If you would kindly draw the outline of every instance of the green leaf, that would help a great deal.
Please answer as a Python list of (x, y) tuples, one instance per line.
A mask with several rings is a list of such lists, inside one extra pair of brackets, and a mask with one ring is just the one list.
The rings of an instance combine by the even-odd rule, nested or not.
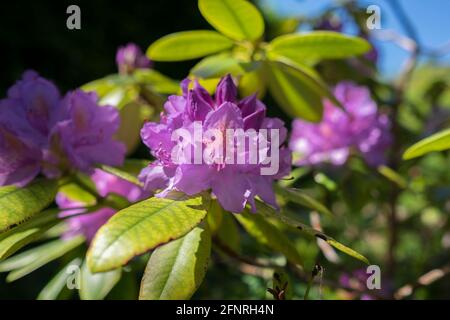
[(179, 83), (175, 81), (153, 69), (137, 69), (133, 74), (133, 76), (139, 84), (150, 85), (152, 89), (153, 89), (157, 92), (164, 94), (176, 94), (179, 88)]
[(300, 205), (324, 214), (331, 216), (333, 216), (333, 213), (321, 203), (313, 198), (303, 191), (299, 189), (291, 188), (282, 188), (276, 186), (277, 193), (281, 194), (289, 200)]
[(204, 78), (212, 78), (221, 77), (229, 73), (235, 76), (242, 75), (245, 71), (240, 64), (238, 60), (231, 56), (230, 57), (229, 53), (224, 54), (219, 54), (207, 57), (202, 60), (191, 69), (191, 74), (197, 77)]
[(131, 183), (137, 185), (135, 186), (143, 187), (143, 185), (136, 176), (126, 171), (124, 170), (126, 169), (117, 168), (105, 165), (101, 165), (100, 168), (104, 171), (111, 174), (116, 176)]
[(288, 58), (300, 63), (313, 59), (335, 59), (348, 57), (362, 54), (370, 50), (371, 46), (367, 41), (361, 38), (347, 35), (340, 33), (328, 31), (316, 31), (303, 34), (290, 34), (281, 36), (274, 39), (267, 47), (267, 53), (270, 58), (281, 56)]
[(227, 212), (223, 212), (222, 222), (218, 230), (217, 236), (220, 241), (225, 244), (236, 252), (241, 252), (241, 238), (238, 226), (235, 219), (233, 217), (233, 213)]
[(193, 295), (200, 285), (205, 275), (209, 261), (211, 246), (211, 236), (208, 230), (197, 227), (181, 238), (168, 243), (156, 249), (152, 254), (147, 265), (141, 284), (139, 300), (181, 300), (188, 299)]
[(37, 179), (25, 187), (19, 188), (12, 186), (8, 186), (0, 188), (0, 232), (13, 225), (18, 224), (29, 218), (47, 207), (54, 200), (57, 190), (57, 182), (54, 180)]
[(399, 186), (401, 188), (406, 188), (408, 184), (406, 180), (398, 173), (392, 169), (386, 166), (382, 165), (377, 168), (378, 172), (389, 180), (393, 182)]
[(31, 249), (20, 254), (12, 257), (0, 263), (0, 271), (6, 271), (13, 270), (6, 278), (7, 282), (12, 282), (21, 278), (50, 262), (61, 257), (86, 241), (81, 235), (67, 240), (58, 239), (36, 248)]
[(450, 149), (450, 128), (449, 128), (432, 135), (418, 142), (407, 149), (403, 155), (403, 159), (407, 160), (421, 156), (430, 152), (439, 151)]
[(72, 201), (79, 202), (84, 204), (88, 206), (95, 205), (96, 203), (96, 197), (92, 194), (84, 189), (79, 185), (76, 183), (68, 183), (59, 188), (58, 192), (62, 194), (66, 197)]
[(207, 222), (210, 230), (212, 234), (215, 234), (221, 226), (223, 218), (223, 215), (226, 214), (222, 208), (217, 200), (211, 200), (206, 219)]
[(58, 223), (57, 215), (59, 211), (54, 209), (50, 209), (35, 216), (31, 219), (16, 227), (7, 231), (7, 232), (0, 234), (0, 261), (11, 255), (26, 245), (34, 241), (43, 235), (47, 231)]
[(81, 300), (103, 300), (119, 281), (121, 278), (122, 273), (122, 269), (118, 268), (108, 272), (98, 273), (91, 273), (85, 260), (81, 268), (80, 287), (79, 293)]
[(326, 95), (326, 91), (324, 91), (324, 87), (321, 85), (310, 75), (284, 63), (276, 61), (271, 61), (266, 64), (266, 68), (269, 78), (268, 84), (271, 94), (277, 102), (284, 110), (287, 114), (295, 118), (299, 117), (309, 121), (316, 122), (321, 120), (323, 110), (322, 97)]
[(247, 232), (262, 244), (284, 255), (289, 261), (303, 266), (302, 258), (293, 244), (286, 235), (261, 215), (244, 212), (239, 214), (235, 214), (234, 217), (240, 222)]
[(118, 212), (98, 231), (88, 252), (88, 264), (92, 272), (100, 272), (112, 270), (126, 264), (132, 257), (146, 252), (164, 243), (182, 236), (195, 227), (206, 215), (204, 199), (200, 196), (190, 198), (180, 193), (172, 194), (172, 198), (151, 198), (140, 202)]
[(325, 241), (340, 251), (346, 254), (367, 264), (370, 264), (367, 258), (362, 255), (354, 250), (346, 246), (332, 238), (328, 236), (322, 232), (314, 229), (282, 213), (277, 212), (271, 207), (262, 202), (257, 200), (256, 203), (258, 213), (269, 218), (274, 218), (278, 219), (284, 223), (291, 226), (308, 235)]
[(218, 52), (231, 48), (233, 45), (233, 41), (214, 31), (202, 30), (198, 31), (187, 31), (170, 34), (159, 39), (152, 44), (147, 50), (147, 54), (152, 60), (159, 61), (177, 61), (188, 60), (198, 58)]
[(113, 91), (119, 88), (134, 85), (135, 81), (133, 78), (128, 75), (116, 74), (112, 74), (100, 79), (98, 79), (83, 85), (81, 89), (87, 92), (91, 91), (95, 91), (100, 98), (101, 98)]
[(62, 268), (40, 292), (36, 300), (55, 300), (59, 297), (61, 292), (67, 285), (67, 280), (70, 276), (67, 267), (72, 266), (80, 267), (82, 261), (80, 258), (76, 258), (70, 262)]
[(244, 0), (199, 0), (199, 9), (204, 18), (216, 29), (220, 32), (229, 37), (236, 40), (255, 40), (260, 38), (264, 32), (264, 20), (256, 7), (249, 2)]

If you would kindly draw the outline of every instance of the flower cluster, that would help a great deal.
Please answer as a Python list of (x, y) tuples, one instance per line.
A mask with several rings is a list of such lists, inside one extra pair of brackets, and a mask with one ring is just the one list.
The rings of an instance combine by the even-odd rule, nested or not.
[(113, 140), (113, 134), (117, 131), (120, 121), (118, 112), (115, 108), (108, 106), (100, 107), (97, 103), (97, 98), (95, 94), (76, 90), (62, 97), (53, 83), (41, 77), (33, 71), (24, 72), (23, 78), (10, 88), (6, 98), (0, 101), (0, 185), (11, 185), (24, 186), (40, 173), (49, 178), (55, 178), (70, 170), (75, 169), (89, 172), (95, 164), (121, 165), (126, 150), (122, 144)]
[[(254, 198), (258, 196), (267, 203), (276, 206), (275, 197), (272, 186), (273, 181), (288, 174), (291, 166), (291, 155), (289, 149), (279, 146), (286, 139), (287, 131), (282, 121), (276, 118), (266, 118), (266, 106), (253, 95), (237, 101), (237, 88), (229, 75), (222, 79), (218, 85), (214, 100), (206, 90), (197, 83), (193, 84), (193, 88), (189, 90), (190, 80), (182, 81), (183, 96), (174, 95), (169, 97), (164, 107), (165, 111), (162, 115), (159, 123), (147, 122), (141, 130), (141, 136), (143, 141), (150, 149), (156, 160), (141, 172), (140, 178), (148, 190), (164, 189), (158, 196), (165, 196), (170, 190), (178, 190), (190, 195), (196, 194), (202, 191), (211, 189), (224, 209), (233, 212), (241, 212), (248, 202), (255, 209)], [(261, 175), (260, 170), (267, 165), (259, 159), (257, 163), (177, 163), (171, 155), (178, 142), (172, 139), (173, 132), (181, 128), (191, 132), (196, 124), (207, 130), (215, 130), (225, 133), (228, 129), (259, 132), (263, 129), (276, 131), (279, 135), (279, 143), (276, 151), (279, 158), (279, 167), (276, 173), (269, 175)], [(204, 140), (200, 142), (200, 147), (207, 147), (213, 142)], [(242, 152), (248, 156), (251, 141), (248, 142)], [(237, 151), (233, 149), (231, 159), (236, 156)]]
[(132, 73), (135, 69), (146, 68), (151, 67), (152, 63), (143, 53), (139, 47), (136, 44), (130, 43), (125, 46), (119, 47), (119, 48), (116, 54), (116, 63), (120, 73), (125, 74)]
[[(82, 209), (88, 204), (71, 199), (64, 193), (59, 192), (56, 197), (56, 203), (60, 209), (66, 209), (59, 216), (64, 217), (78, 215), (67, 220), (68, 225), (68, 229), (64, 235), (65, 239), (80, 234), (84, 235), (89, 242), (91, 241), (99, 228), (108, 221), (108, 219), (117, 212), (113, 209), (108, 207), (104, 207), (94, 212), (86, 213), (86, 209)], [(99, 196), (104, 198), (113, 193), (117, 194), (124, 197), (131, 202), (135, 202), (149, 196), (142, 189), (137, 186), (118, 177), (95, 168), (94, 173), (90, 176), (95, 185)], [(71, 210), (67, 209), (78, 208)]]
[(385, 162), (385, 152), (391, 141), (390, 124), (387, 116), (378, 114), (376, 104), (371, 98), (368, 89), (348, 82), (344, 82), (337, 85), (334, 90), (334, 94), (344, 107), (346, 112), (333, 105), (329, 100), (324, 102), (324, 115), (322, 121), (316, 125), (298, 119), (293, 122), (292, 134), (289, 145), (297, 158), (294, 162), (298, 165), (315, 164), (323, 162), (330, 162), (335, 165), (341, 165), (345, 163), (352, 149), (358, 150), (370, 166), (377, 166)]

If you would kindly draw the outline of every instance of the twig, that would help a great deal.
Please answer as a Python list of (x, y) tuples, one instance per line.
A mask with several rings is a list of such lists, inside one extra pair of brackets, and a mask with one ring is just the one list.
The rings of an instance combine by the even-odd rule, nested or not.
[(405, 285), (398, 289), (394, 295), (395, 299), (403, 299), (413, 294), (414, 290), (418, 288), (423, 286), (427, 286), (441, 279), (450, 274), (450, 263), (442, 267), (434, 269), (426, 273), (418, 278), (416, 282)]

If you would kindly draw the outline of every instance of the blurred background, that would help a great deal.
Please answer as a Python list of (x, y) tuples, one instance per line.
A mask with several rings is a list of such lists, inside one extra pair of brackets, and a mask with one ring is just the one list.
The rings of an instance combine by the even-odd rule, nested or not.
[[(116, 72), (115, 54), (118, 47), (129, 42), (137, 43), (144, 50), (154, 41), (166, 34), (178, 31), (211, 28), (199, 13), (196, 0), (109, 1), (105, 0), (80, 0), (38, 1), (14, 0), (0, 4), (0, 35), (1, 51), (0, 97), (5, 97), (7, 88), (17, 81), (25, 69), (33, 69), (55, 82), (62, 92), (78, 87), (90, 81)], [(403, 284), (413, 283), (425, 272), (449, 262), (450, 236), (448, 217), (450, 204), (450, 160), (445, 154), (434, 154), (419, 160), (422, 172), (416, 172), (416, 192), (425, 184), (433, 185), (430, 193), (419, 197), (414, 191), (404, 192), (401, 197), (401, 217), (408, 226), (402, 235), (396, 252), (403, 272), (394, 279), (389, 279), (390, 284), (399, 287)], [(449, 62), (450, 1), (442, 0), (399, 0), (413, 25), (425, 51), (412, 82), (409, 95), (419, 107), (420, 112), (430, 114), (429, 101), (421, 98), (435, 79), (448, 80)], [(328, 0), (260, 0), (255, 2), (265, 15), (269, 36), (277, 34), (282, 23), (303, 31), (317, 27), (318, 18), (326, 14), (338, 15), (343, 25), (343, 32), (353, 34), (358, 30), (353, 19), (346, 21), (339, 2)], [(324, 225), (334, 235), (345, 230), (342, 240), (362, 252), (367, 252), (376, 259), (384, 255), (385, 241), (384, 224), (374, 214), (375, 203), (367, 201), (346, 211), (345, 219), (334, 225)], [(251, 298), (260, 299), (267, 297), (268, 280), (259, 274), (245, 273), (226, 264), (218, 263), (208, 275), (203, 285), (194, 298), (231, 299)], [(33, 300), (54, 273), (59, 264), (55, 262), (12, 284), (5, 284), (4, 274), (0, 274), (0, 299), (28, 298)], [(385, 81), (395, 79), (409, 53), (391, 41), (374, 36), (369, 39), (377, 49), (377, 77)], [(381, 7), (382, 29), (401, 34), (407, 32), (396, 18), (387, 0), (356, 1), (355, 6), (363, 9), (371, 3)], [(350, 190), (357, 179), (364, 186), (365, 174), (342, 177), (344, 172), (334, 178), (347, 182), (347, 189), (334, 198), (327, 199), (338, 213), (344, 211), (338, 200), (346, 197), (355, 198), (358, 193), (370, 192), (363, 189)], [(448, 277), (443, 281), (419, 289), (414, 298), (450, 298), (450, 282)], [(154, 68), (175, 79), (183, 79), (196, 61), (171, 63), (156, 63)], [(66, 7), (75, 3), (81, 7), (81, 30), (67, 30), (66, 25)], [(349, 261), (325, 273), (338, 283), (356, 277)], [(426, 117), (419, 118), (406, 112), (401, 117), (409, 131), (418, 135), (426, 128)], [(329, 291), (313, 292), (311, 297), (342, 298), (347, 294), (337, 290)], [(299, 239), (297, 245), (314, 257), (319, 249), (309, 242)], [(252, 242), (243, 238), (243, 248), (249, 247), (248, 252), (266, 253)], [(448, 109), (450, 97), (447, 91), (436, 103)], [(301, 296), (304, 283), (292, 287)], [(306, 176), (303, 182), (307, 185), (314, 178)], [(138, 288), (128, 288), (132, 294)]]

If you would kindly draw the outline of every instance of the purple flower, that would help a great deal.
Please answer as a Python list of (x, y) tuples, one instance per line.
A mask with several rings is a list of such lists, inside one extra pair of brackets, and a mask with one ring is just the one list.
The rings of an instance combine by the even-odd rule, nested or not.
[(371, 98), (367, 88), (348, 82), (344, 82), (337, 85), (334, 90), (334, 94), (344, 107), (346, 112), (336, 107), (329, 101), (324, 101), (324, 116), (320, 123), (314, 124), (297, 119), (293, 123), (293, 128), (289, 146), (297, 158), (294, 162), (298, 165), (315, 164), (326, 162), (330, 162), (335, 165), (341, 165), (345, 163), (352, 149), (358, 150), (370, 166), (377, 166), (384, 163), (386, 149), (390, 146), (391, 140), (389, 119), (384, 115), (378, 114), (376, 104)]
[(150, 60), (144, 55), (139, 47), (136, 44), (130, 43), (125, 46), (119, 47), (116, 56), (116, 63), (118, 67), (120, 73), (127, 74), (132, 73), (135, 69), (144, 68), (150, 68), (152, 64)]
[[(140, 177), (148, 190), (165, 189), (156, 196), (165, 196), (169, 191), (176, 190), (192, 195), (207, 190), (211, 190), (225, 210), (233, 212), (241, 212), (248, 202), (255, 209), (254, 197), (258, 196), (267, 203), (276, 206), (275, 196), (272, 187), (274, 179), (280, 178), (288, 174), (290, 170), (291, 155), (287, 148), (277, 146), (276, 150), (279, 154), (279, 171), (266, 175), (261, 175), (261, 169), (269, 166), (260, 159), (255, 162), (248, 161), (251, 153), (249, 149), (251, 144), (257, 142), (246, 140), (243, 150), (232, 149), (232, 155), (226, 159), (235, 159), (240, 155), (246, 161), (242, 162), (222, 162), (224, 163), (201, 161), (200, 163), (189, 161), (182, 162), (174, 161), (172, 153), (178, 142), (171, 136), (181, 128), (190, 133), (195, 132), (195, 126), (199, 125), (203, 131), (213, 130), (220, 133), (221, 140), (206, 139), (204, 135), (203, 140), (192, 142), (187, 150), (191, 150), (190, 157), (198, 150), (204, 150), (204, 154), (211, 156), (216, 156), (217, 149), (207, 149), (214, 143), (223, 143), (228, 129), (245, 132), (251, 129), (258, 134), (263, 129), (275, 129), (279, 136), (279, 143), (282, 144), (286, 138), (287, 131), (282, 121), (275, 118), (269, 118), (265, 116), (266, 106), (253, 95), (237, 101), (237, 90), (232, 78), (228, 75), (219, 82), (214, 100), (202, 86), (195, 82), (193, 89), (188, 89), (190, 84), (189, 80), (184, 80), (181, 84), (183, 91), (183, 96), (170, 96), (164, 107), (165, 111), (162, 115), (159, 123), (147, 122), (141, 130), (141, 136), (143, 141), (150, 149), (156, 160), (141, 172)], [(268, 146), (277, 145), (268, 137)], [(266, 150), (265, 155), (270, 156), (270, 152)], [(180, 154), (185, 156), (184, 149)], [(226, 154), (221, 144), (221, 150)], [(187, 160), (193, 160), (187, 156)]]
[(96, 163), (115, 165), (119, 165), (124, 157), (124, 146), (112, 139), (119, 126), (119, 116), (117, 111), (111, 107), (101, 107), (97, 104), (95, 95), (77, 91), (67, 94), (65, 98), (61, 100), (59, 91), (51, 82), (41, 77), (34, 71), (27, 71), (19, 81), (9, 89), (7, 97), (0, 101), (0, 185), (6, 185), (13, 184), (19, 186), (24, 186), (42, 172), (47, 178), (55, 178), (70, 170), (76, 169), (89, 172)]
[[(51, 138), (50, 152), (47, 155), (47, 160), (52, 163), (59, 169), (68, 164), (70, 166), (82, 171), (87, 172), (97, 164), (105, 164), (113, 166), (117, 166), (122, 164), (125, 154), (125, 146), (121, 143), (113, 139), (113, 135), (117, 132), (120, 122), (119, 113), (113, 106), (104, 106), (100, 107), (97, 103), (97, 96), (94, 92), (87, 93), (80, 90), (76, 90), (67, 94), (61, 102), (60, 113), (61, 111), (61, 121), (57, 124), (52, 133)], [(54, 174), (51, 170), (45, 173), (50, 176)]]
[[(99, 228), (105, 223), (117, 212), (111, 208), (103, 208), (91, 213), (81, 214), (86, 211), (83, 207), (88, 204), (72, 200), (66, 195), (62, 193), (58, 193), (56, 197), (56, 202), (60, 209), (66, 209), (77, 208), (73, 210), (66, 210), (59, 215), (65, 217), (77, 214), (81, 215), (67, 219), (68, 229), (64, 235), (65, 239), (82, 233), (87, 239), (90, 242)], [(108, 194), (113, 193), (120, 195), (128, 199), (128, 201), (133, 202), (140, 200), (149, 195), (140, 188), (133, 184), (106, 172), (96, 169), (91, 177), (96, 187), (97, 191), (101, 197), (106, 197)]]

